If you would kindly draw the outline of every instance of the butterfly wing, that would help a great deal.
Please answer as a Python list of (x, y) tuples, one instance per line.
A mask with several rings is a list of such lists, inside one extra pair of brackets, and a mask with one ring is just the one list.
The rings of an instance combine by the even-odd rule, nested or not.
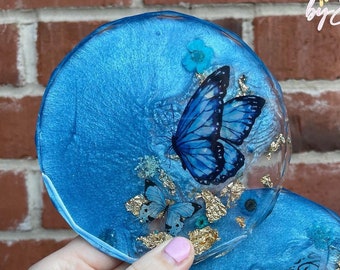
[(237, 145), (241, 145), (246, 137), (248, 136), (254, 123), (256, 119), (260, 114), (261, 110), (265, 103), (264, 99), (260, 97), (252, 95), (247, 96), (242, 96), (234, 98), (226, 102), (223, 109), (222, 127), (220, 133), (221, 138), (227, 141)]
[(223, 148), (223, 158), (225, 161), (224, 166), (223, 164), (223, 169), (218, 176), (212, 180), (212, 184), (218, 185), (217, 184), (223, 183), (229, 178), (235, 176), (239, 169), (244, 165), (244, 161), (245, 159), (243, 154), (236, 148), (231, 144), (225, 141), (221, 141), (221, 144)]
[(147, 222), (151, 221), (155, 219), (164, 211), (166, 207), (166, 203), (165, 198), (161, 190), (150, 180), (146, 179), (145, 182), (145, 188), (144, 195), (148, 202), (143, 204), (141, 207), (139, 214), (139, 219), (140, 217), (141, 222)]
[(214, 178), (220, 173), (223, 168), (224, 163), (223, 156), (219, 151), (221, 151), (221, 146), (217, 141), (220, 131), (222, 119), (223, 107), (223, 99), (226, 93), (226, 89), (229, 85), (230, 67), (224, 66), (212, 73), (200, 86), (189, 101), (178, 124), (176, 133), (172, 138), (172, 144), (173, 148), (181, 160), (183, 168), (188, 170), (196, 180), (204, 184), (209, 184), (209, 180)]
[(233, 145), (241, 145), (248, 136), (256, 119), (260, 114), (265, 102), (263, 98), (256, 96), (250, 95), (248, 96), (242, 96), (231, 99), (224, 104), (223, 112), (222, 125), (220, 132), (220, 142), (223, 147), (223, 158), (225, 161), (222, 172), (211, 182), (214, 184), (224, 183), (228, 178), (235, 176), (237, 172), (244, 164), (244, 155)]
[(184, 219), (190, 217), (200, 209), (201, 209), (201, 206), (195, 203), (187, 202), (180, 202), (182, 203), (177, 203), (169, 206), (167, 214), (166, 223), (165, 227), (167, 232), (172, 235), (175, 236), (181, 231), (184, 225)]

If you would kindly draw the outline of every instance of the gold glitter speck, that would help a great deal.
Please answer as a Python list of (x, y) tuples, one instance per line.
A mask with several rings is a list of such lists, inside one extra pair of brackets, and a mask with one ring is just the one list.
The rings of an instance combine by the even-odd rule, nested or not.
[(146, 236), (141, 236), (137, 238), (137, 240), (142, 242), (147, 248), (152, 249), (156, 247), (166, 241), (171, 239), (172, 237), (171, 235), (164, 232), (153, 232)]
[(232, 182), (225, 187), (221, 190), (220, 196), (227, 196), (228, 194), (228, 198), (227, 207), (230, 208), (232, 203), (233, 203), (240, 198), (245, 189), (245, 187), (241, 182), (237, 180), (236, 182)]
[(279, 134), (276, 138), (276, 140), (271, 143), (267, 154), (266, 156), (268, 160), (270, 160), (272, 155), (272, 153), (274, 153), (278, 151), (280, 149), (281, 145), (286, 143), (286, 139), (284, 138), (283, 134)]
[(190, 240), (193, 244), (195, 252), (195, 255), (198, 255), (211, 248), (214, 243), (219, 240), (220, 240), (217, 230), (213, 229), (209, 226), (206, 227), (202, 229), (197, 229), (193, 231), (189, 232), (189, 238)]
[(195, 73), (196, 77), (199, 81), (199, 82), (201, 85), (206, 78), (203, 74), (197, 73)]
[(245, 218), (240, 216), (239, 216), (235, 218), (235, 220), (239, 225), (241, 228), (245, 228), (246, 227)]
[(260, 179), (260, 180), (262, 184), (266, 187), (272, 188), (273, 187), (273, 183), (271, 179), (269, 174), (268, 174), (264, 176)]
[(222, 217), (226, 215), (227, 211), (225, 206), (224, 206), (219, 198), (214, 195), (208, 190), (202, 190), (202, 192), (196, 196), (196, 199), (201, 198), (204, 200), (206, 207), (206, 215), (208, 219), (209, 222), (212, 223), (218, 220)]
[(138, 216), (142, 205), (147, 202), (146, 198), (141, 194), (139, 195), (137, 195), (131, 199), (127, 202), (125, 204), (126, 210), (132, 213), (133, 215)]
[(175, 195), (176, 191), (176, 187), (173, 181), (169, 175), (161, 168), (159, 168), (159, 178), (161, 181), (164, 187), (168, 189), (171, 195)]
[(245, 75), (241, 75), (243, 76), (240, 76), (238, 80), (239, 90), (238, 96), (244, 96), (248, 94), (249, 92), (249, 87), (245, 84), (246, 80), (247, 79)]

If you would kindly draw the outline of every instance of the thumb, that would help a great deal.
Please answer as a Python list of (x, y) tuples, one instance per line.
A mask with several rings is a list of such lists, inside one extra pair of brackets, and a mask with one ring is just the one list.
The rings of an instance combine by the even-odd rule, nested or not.
[(151, 270), (155, 269), (160, 270), (188, 270), (192, 264), (194, 259), (194, 249), (191, 243), (188, 239), (181, 237), (176, 237), (171, 240), (160, 245), (149, 252), (142, 257), (126, 269), (129, 270)]

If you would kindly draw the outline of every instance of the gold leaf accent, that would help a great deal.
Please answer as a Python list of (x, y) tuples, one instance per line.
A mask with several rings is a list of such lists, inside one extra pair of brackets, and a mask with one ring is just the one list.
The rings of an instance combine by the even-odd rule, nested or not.
[(235, 218), (235, 220), (241, 228), (245, 228), (246, 227), (245, 218), (240, 216), (239, 216)]
[(193, 231), (189, 232), (189, 238), (190, 240), (193, 244), (195, 252), (195, 255), (198, 255), (211, 248), (214, 243), (219, 240), (220, 240), (219, 235), (217, 230), (213, 229), (209, 226), (208, 226), (201, 229), (197, 229)]
[(247, 79), (245, 75), (241, 75), (238, 79), (239, 91), (238, 96), (244, 96), (248, 94), (249, 92), (249, 87), (244, 83), (246, 83), (246, 79)]
[(276, 138), (270, 145), (268, 152), (266, 156), (268, 160), (270, 160), (273, 153), (277, 152), (280, 149), (281, 145), (286, 143), (286, 139), (284, 138), (283, 134), (279, 134)]
[(144, 196), (145, 195), (139, 194), (141, 195), (137, 195), (125, 203), (126, 210), (132, 213), (133, 215), (138, 216), (139, 216), (140, 211), (141, 207), (144, 203), (148, 202)]
[(159, 178), (161, 181), (164, 187), (168, 189), (171, 195), (175, 195), (176, 191), (176, 187), (171, 177), (161, 168), (159, 168)]
[(179, 161), (180, 161), (180, 157), (176, 154), (166, 154), (166, 157), (172, 160)]
[(137, 240), (142, 242), (147, 248), (152, 249), (156, 247), (166, 241), (172, 239), (172, 237), (171, 235), (166, 233), (167, 232), (153, 232), (146, 236), (141, 236), (137, 238)]
[(269, 174), (268, 174), (264, 176), (260, 179), (260, 180), (262, 184), (266, 187), (272, 188), (273, 187), (273, 183), (271, 179)]
[(232, 203), (233, 203), (238, 200), (241, 196), (245, 189), (245, 185), (238, 180), (237, 181), (229, 183), (228, 185), (221, 190), (220, 195), (221, 196), (228, 196), (227, 207), (230, 208)]
[(199, 73), (195, 73), (197, 79), (198, 79), (200, 84), (202, 84), (206, 78), (206, 76), (203, 76), (205, 75)]
[(219, 198), (214, 195), (208, 190), (202, 190), (202, 192), (196, 196), (196, 200), (198, 198), (202, 198), (204, 201), (206, 205), (206, 215), (208, 219), (209, 222), (212, 223), (218, 220), (222, 217), (226, 215), (227, 211), (225, 206), (224, 206)]

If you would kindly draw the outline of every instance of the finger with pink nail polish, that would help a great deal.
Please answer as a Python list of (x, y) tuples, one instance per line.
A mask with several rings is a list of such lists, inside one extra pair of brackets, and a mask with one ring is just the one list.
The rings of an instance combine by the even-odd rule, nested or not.
[(157, 247), (146, 254), (130, 266), (127, 270), (186, 270), (190, 269), (194, 259), (194, 251), (193, 247), (191, 243), (188, 239), (181, 237), (176, 237), (171, 240)]

